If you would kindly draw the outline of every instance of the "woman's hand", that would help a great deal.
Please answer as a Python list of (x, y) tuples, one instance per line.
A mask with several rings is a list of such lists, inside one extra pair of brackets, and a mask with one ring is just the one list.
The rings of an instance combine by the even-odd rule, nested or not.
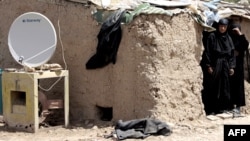
[(229, 74), (231, 77), (234, 73), (234, 69), (229, 69)]
[(236, 34), (241, 35), (242, 35), (242, 34), (239, 28), (237, 27), (232, 29)]
[(213, 73), (213, 71), (212, 67), (208, 67), (208, 73), (211, 74)]

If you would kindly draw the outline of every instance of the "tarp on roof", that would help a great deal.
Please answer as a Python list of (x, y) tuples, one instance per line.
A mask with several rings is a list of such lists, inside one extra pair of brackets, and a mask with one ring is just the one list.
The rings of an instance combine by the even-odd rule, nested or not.
[[(242, 17), (250, 20), (250, 6), (245, 4), (241, 4), (231, 3), (220, 0), (212, 0), (208, 1), (202, 0), (175, 0), (171, 1), (167, 0), (89, 0), (87, 1), (95, 5), (97, 9), (108, 10), (127, 9), (128, 13), (132, 15), (130, 18), (136, 16), (140, 14), (165, 14), (169, 16), (172, 16), (179, 13), (183, 12), (187, 12), (192, 15), (195, 21), (202, 25), (207, 30), (216, 30), (211, 26), (214, 21), (218, 21), (220, 18), (229, 17), (233, 15)], [(148, 9), (141, 11), (140, 7), (147, 2), (151, 6), (146, 8)], [(140, 9), (140, 12), (136, 11), (136, 10)], [(134, 15), (130, 13), (138, 13)], [(73, 0), (76, 1), (82, 1), (80, 0)], [(129, 18), (129, 23), (131, 20)]]

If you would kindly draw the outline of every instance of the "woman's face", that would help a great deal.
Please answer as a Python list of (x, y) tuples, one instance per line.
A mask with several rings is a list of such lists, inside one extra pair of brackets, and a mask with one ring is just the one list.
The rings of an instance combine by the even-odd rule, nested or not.
[(225, 33), (227, 29), (227, 25), (219, 25), (219, 32), (221, 33)]

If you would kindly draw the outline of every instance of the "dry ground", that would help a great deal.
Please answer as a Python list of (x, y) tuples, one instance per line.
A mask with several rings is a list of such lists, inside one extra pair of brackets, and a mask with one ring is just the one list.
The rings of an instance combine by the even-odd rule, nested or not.
[[(2, 122), (0, 125), (0, 141), (28, 141), (26, 140), (35, 141), (114, 141), (117, 139), (113, 138), (105, 139), (103, 136), (111, 133), (114, 129), (114, 123), (108, 122), (99, 122), (85, 121), (81, 121), (73, 124), (67, 129), (61, 126), (51, 127), (41, 129), (36, 133), (30, 133), (11, 131), (6, 128)], [(239, 118), (231, 119), (233, 118), (224, 119), (220, 119), (213, 121), (209, 120), (205, 118), (192, 121), (193, 122), (172, 123), (168, 123), (173, 129), (173, 133), (169, 136), (150, 136), (143, 140), (148, 141), (223, 141), (223, 124), (250, 124), (250, 115), (247, 116)], [(135, 141), (141, 139), (126, 139), (129, 141)]]

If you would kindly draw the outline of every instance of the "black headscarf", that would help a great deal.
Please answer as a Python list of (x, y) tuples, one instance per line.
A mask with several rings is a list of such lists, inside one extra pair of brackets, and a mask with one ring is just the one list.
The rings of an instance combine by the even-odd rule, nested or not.
[(241, 31), (241, 27), (240, 24), (234, 23), (232, 24), (231, 24), (228, 31), (229, 31), (229, 35), (230, 35), (235, 44), (239, 44), (238, 41), (239, 43), (238, 37), (240, 36), (236, 33), (235, 32), (233, 29), (235, 28), (239, 28), (240, 32)]
[(229, 19), (223, 18), (219, 20), (218, 24), (221, 25), (228, 25), (229, 21), (227, 20)]
[[(229, 26), (228, 26), (229, 22), (227, 19), (224, 18), (219, 20), (216, 30), (217, 29), (216, 35), (218, 40), (218, 44), (221, 44), (221, 47), (224, 49), (220, 50), (226, 53), (227, 51), (227, 53), (231, 52), (232, 49), (234, 49), (234, 45), (232, 45), (232, 40), (228, 33), (228, 31)], [(222, 34), (219, 30), (219, 25), (227, 25), (228, 27), (227, 27), (227, 31), (223, 33)], [(218, 47), (217, 49), (219, 49)]]
[(240, 24), (236, 23), (234, 23), (230, 25), (229, 29), (230, 31), (235, 28), (239, 28), (241, 31), (241, 28)]

